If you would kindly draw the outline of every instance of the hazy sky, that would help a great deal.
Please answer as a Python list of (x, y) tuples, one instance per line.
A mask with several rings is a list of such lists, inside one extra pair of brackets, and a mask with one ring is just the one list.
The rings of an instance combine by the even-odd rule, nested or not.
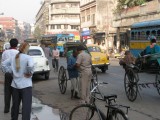
[(35, 21), (35, 16), (37, 13), (41, 5), (40, 4), (41, 1), (44, 1), (42, 0), (0, 0), (0, 13), (2, 13), (3, 11), (4, 15), (4, 16), (8, 16), (13, 17), (18, 20), (19, 20), (30, 23), (34, 23)]

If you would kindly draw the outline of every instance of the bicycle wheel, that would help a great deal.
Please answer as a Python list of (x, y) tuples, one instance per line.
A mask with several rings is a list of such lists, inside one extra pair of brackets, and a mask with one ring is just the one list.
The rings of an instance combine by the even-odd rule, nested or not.
[(75, 107), (71, 112), (69, 118), (69, 120), (106, 120), (102, 114), (102, 112), (98, 110), (98, 111), (97, 113), (97, 109), (93, 106), (89, 104), (82, 104), (82, 105)]
[(128, 68), (125, 74), (124, 80), (124, 84), (126, 95), (129, 100), (133, 102), (137, 97), (138, 89), (138, 84), (137, 86), (138, 79), (137, 81), (138, 77), (138, 74), (133, 71), (133, 69), (129, 68)]
[(95, 67), (92, 66), (92, 77), (90, 86), (90, 90), (91, 90), (95, 87), (98, 82), (97, 72)]
[(128, 120), (128, 116), (121, 110), (119, 109), (115, 109), (117, 110), (113, 110), (110, 114), (109, 117), (110, 118), (106, 120)]
[(60, 91), (63, 95), (66, 91), (67, 85), (67, 79), (66, 72), (63, 66), (61, 66), (59, 70), (58, 78), (58, 82), (60, 90)]
[(156, 87), (159, 94), (160, 96), (160, 75), (159, 71), (156, 75), (155, 83), (155, 87)]

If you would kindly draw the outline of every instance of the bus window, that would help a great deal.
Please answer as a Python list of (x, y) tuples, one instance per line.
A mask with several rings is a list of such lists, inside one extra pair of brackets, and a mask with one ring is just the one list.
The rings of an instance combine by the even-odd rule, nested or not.
[(135, 40), (134, 37), (134, 32), (131, 32), (131, 40)]
[(156, 36), (156, 31), (154, 30), (152, 30), (151, 34)]
[(146, 31), (146, 40), (147, 40), (150, 34), (150, 31)]
[(140, 36), (141, 36), (140, 32), (138, 32), (138, 40), (140, 40)]
[(136, 31), (135, 33), (135, 40), (139, 39), (138, 38), (138, 35)]
[(145, 33), (144, 31), (141, 31), (140, 35), (141, 33), (140, 37), (140, 40), (146, 40)]
[(160, 30), (158, 30), (157, 33), (157, 39), (160, 40)]

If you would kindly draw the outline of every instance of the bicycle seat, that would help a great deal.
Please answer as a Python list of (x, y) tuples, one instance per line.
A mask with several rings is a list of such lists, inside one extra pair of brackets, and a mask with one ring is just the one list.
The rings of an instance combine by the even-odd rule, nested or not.
[(117, 98), (117, 95), (113, 94), (109, 95), (104, 95), (104, 100), (113, 99)]

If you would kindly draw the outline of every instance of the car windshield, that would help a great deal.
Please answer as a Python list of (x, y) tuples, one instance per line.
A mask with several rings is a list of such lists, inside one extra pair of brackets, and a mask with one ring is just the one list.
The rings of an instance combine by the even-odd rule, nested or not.
[(41, 56), (42, 54), (40, 50), (34, 49), (32, 49), (28, 51), (28, 55), (33, 56)]
[(99, 47), (95, 46), (90, 46), (89, 48), (88, 46), (88, 51), (91, 52), (101, 52), (101, 49)]

